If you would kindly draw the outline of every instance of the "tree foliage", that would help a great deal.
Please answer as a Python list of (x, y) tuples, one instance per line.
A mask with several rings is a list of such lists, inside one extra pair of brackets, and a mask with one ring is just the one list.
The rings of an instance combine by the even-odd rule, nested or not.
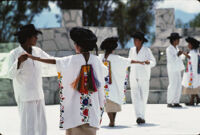
[(0, 4), (0, 42), (7, 42), (15, 40), (13, 35), (21, 25), (27, 24), (32, 22), (34, 16), (40, 13), (44, 8), (48, 8), (48, 1), (37, 0), (39, 1), (1, 1)]
[(197, 15), (196, 15), (194, 19), (189, 22), (190, 27), (200, 27), (200, 13)]
[(123, 0), (72, 0), (74, 1), (68, 0), (64, 0), (66, 1), (58, 1), (58, 6), (62, 9), (82, 9), (83, 11), (83, 25), (86, 26), (112, 26), (117, 27), (121, 45), (124, 47), (126, 42), (130, 39), (130, 34), (131, 34), (136, 31), (142, 31), (145, 33), (149, 33), (149, 27), (152, 26), (154, 18), (154, 6), (156, 2), (161, 0), (127, 0), (127, 4), (126, 2), (125, 4)]

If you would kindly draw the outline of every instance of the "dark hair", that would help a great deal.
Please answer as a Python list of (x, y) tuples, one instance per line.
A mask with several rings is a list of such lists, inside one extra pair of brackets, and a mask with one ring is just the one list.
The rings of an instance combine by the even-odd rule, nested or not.
[(30, 33), (32, 34), (28, 33), (23, 33), (19, 35), (17, 35), (17, 39), (20, 44), (24, 44), (27, 40), (28, 39), (35, 35), (38, 35), (36, 34)]
[(170, 42), (173, 46), (173, 42), (176, 40), (180, 40), (179, 39), (175, 39), (171, 38), (170, 41)]
[(118, 37), (108, 37), (110, 38), (106, 38), (101, 44), (100, 47), (101, 49), (106, 51), (106, 54), (110, 54), (111, 52), (117, 48), (118, 44), (117, 45), (118, 39)]
[(75, 27), (71, 29), (70, 32), (70, 36), (73, 41), (79, 46), (81, 47), (81, 51), (84, 52), (92, 51), (95, 47), (96, 53), (97, 56), (98, 54), (98, 48), (96, 42), (97, 42), (97, 38), (96, 36), (91, 30), (79, 27)]

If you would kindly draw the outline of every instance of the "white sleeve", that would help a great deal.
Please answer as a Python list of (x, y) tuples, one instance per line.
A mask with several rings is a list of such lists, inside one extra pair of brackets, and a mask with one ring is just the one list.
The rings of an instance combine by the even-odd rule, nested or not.
[(70, 62), (72, 56), (65, 56), (67, 57), (57, 58), (56, 59), (56, 66), (57, 72), (63, 73), (62, 72), (66, 69), (67, 69)]
[[(54, 64), (41, 63), (42, 67), (42, 77), (50, 77), (57, 76), (57, 74), (56, 65)], [(38, 48), (35, 47), (39, 53), (40, 56), (38, 57), (50, 59), (55, 59), (55, 57), (51, 56), (41, 49), (37, 47)]]
[(149, 59), (148, 59), (150, 62), (150, 66), (153, 67), (156, 65), (156, 61), (154, 56), (153, 56), (152, 52), (148, 47), (148, 55)]
[(14, 78), (19, 74), (21, 73), (23, 65), (23, 64), (22, 62), (20, 66), (18, 70), (17, 68), (18, 62), (18, 58), (19, 57), (15, 56), (14, 52), (11, 52), (6, 59), (2, 67), (2, 72), (4, 69), (5, 76), (3, 77), (12, 79)]

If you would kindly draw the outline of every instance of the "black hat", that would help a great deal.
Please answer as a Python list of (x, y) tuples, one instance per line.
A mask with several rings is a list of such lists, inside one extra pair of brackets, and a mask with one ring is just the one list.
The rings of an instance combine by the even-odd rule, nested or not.
[(28, 34), (33, 35), (38, 34), (42, 34), (42, 32), (36, 29), (34, 25), (32, 24), (27, 24), (29, 25), (25, 25), (20, 28), (20, 31), (19, 31), (14, 34), (15, 36), (19, 36), (23, 34), (26, 34), (24, 35)]
[(139, 39), (145, 42), (149, 42), (148, 41), (145, 37), (144, 33), (142, 32), (135, 32), (135, 33), (131, 35), (131, 37)]
[(97, 42), (97, 38), (96, 36), (91, 30), (79, 27), (73, 27), (70, 31), (70, 36), (73, 41), (79, 46), (89, 51), (92, 50), (93, 50), (93, 48), (97, 47), (96, 42)]
[(117, 38), (119, 37), (108, 37), (110, 38), (106, 38), (101, 44), (100, 48), (103, 50), (111, 51), (117, 48), (118, 44), (117, 43), (119, 39)]
[(171, 33), (169, 37), (166, 38), (169, 39), (178, 39), (183, 38), (178, 34), (180, 33)]
[(196, 49), (199, 47), (200, 41), (199, 41), (192, 37), (188, 37), (184, 40), (186, 40), (186, 42), (191, 43), (191, 44), (195, 50)]

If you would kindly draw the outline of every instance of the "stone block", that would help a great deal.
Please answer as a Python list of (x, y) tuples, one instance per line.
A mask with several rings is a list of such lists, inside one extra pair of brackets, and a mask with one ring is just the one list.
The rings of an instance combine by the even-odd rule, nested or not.
[(43, 31), (42, 38), (39, 39), (43, 40), (51, 40), (55, 38), (54, 35), (54, 30), (52, 29), (41, 29), (42, 33)]
[(46, 102), (44, 103), (49, 105), (50, 104), (54, 104), (54, 92), (49, 90), (44, 90), (45, 101)]
[(150, 90), (149, 92), (148, 103), (151, 104), (161, 104), (166, 103), (166, 91), (160, 90)]
[(125, 94), (126, 98), (126, 103), (132, 103), (131, 95), (131, 91), (132, 90), (128, 89)]
[(0, 91), (0, 106), (7, 106), (16, 105), (16, 102), (14, 98), (14, 92), (12, 91)]
[(151, 77), (155, 77), (153, 78), (157, 77), (160, 77), (160, 66), (156, 66), (152, 68), (151, 71)]
[(76, 53), (73, 51), (59, 51), (56, 53), (56, 57), (62, 57), (72, 55)]
[(65, 50), (69, 50), (67, 51), (72, 50), (75, 49), (70, 45), (69, 38), (67, 34), (60, 33), (56, 33), (55, 36), (55, 42), (58, 47), (58, 50), (63, 50), (61, 51)]
[(154, 89), (157, 90), (161, 89), (161, 85), (160, 78), (151, 78), (150, 81), (150, 89)]
[(167, 90), (169, 82), (168, 81), (168, 77), (162, 77), (160, 78), (161, 84), (161, 89), (166, 90)]
[(12, 85), (12, 81), (8, 79), (0, 79), (0, 91), (13, 91)]
[(57, 49), (57, 48), (56, 44), (54, 40), (45, 40), (47, 41), (42, 41), (42, 49), (45, 51), (56, 51)]
[(168, 77), (167, 68), (167, 66), (166, 65), (162, 65), (160, 66), (161, 72), (161, 77)]

